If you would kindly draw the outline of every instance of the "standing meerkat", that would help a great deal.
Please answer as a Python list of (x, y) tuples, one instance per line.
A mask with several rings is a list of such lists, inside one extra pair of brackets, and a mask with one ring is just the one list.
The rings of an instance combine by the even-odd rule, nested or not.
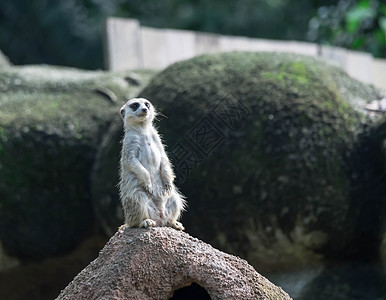
[(147, 100), (143, 98), (135, 98), (130, 100), (121, 108), (120, 112), (124, 123), (124, 137), (122, 143), (122, 147), (120, 163), (120, 196), (125, 218), (125, 225), (132, 227), (148, 228), (155, 226), (169, 226), (179, 230), (184, 230), (183, 225), (178, 220), (184, 208), (186, 203), (183, 197), (173, 183), (175, 176), (170, 162), (165, 152), (163, 144), (157, 131), (153, 125), (153, 121), (157, 113), (151, 103)]

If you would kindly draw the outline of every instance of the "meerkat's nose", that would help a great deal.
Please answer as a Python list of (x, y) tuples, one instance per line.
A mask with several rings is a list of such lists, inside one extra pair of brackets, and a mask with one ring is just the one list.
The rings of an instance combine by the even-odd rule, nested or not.
[(148, 109), (146, 108), (142, 108), (142, 112), (147, 113)]

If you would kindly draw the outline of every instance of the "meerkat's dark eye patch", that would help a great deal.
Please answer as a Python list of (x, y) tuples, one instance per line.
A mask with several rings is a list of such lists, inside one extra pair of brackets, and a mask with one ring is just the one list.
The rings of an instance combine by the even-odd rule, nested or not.
[(145, 106), (148, 108), (150, 108), (150, 103), (149, 102), (145, 102)]
[(136, 102), (129, 105), (129, 107), (134, 111), (136, 111), (138, 109), (139, 105), (140, 104)]

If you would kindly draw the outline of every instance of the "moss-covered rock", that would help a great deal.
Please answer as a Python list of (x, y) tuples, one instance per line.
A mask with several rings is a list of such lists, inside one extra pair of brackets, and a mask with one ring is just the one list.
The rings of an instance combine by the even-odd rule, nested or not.
[(378, 142), (378, 148), (381, 153), (382, 163), (379, 165), (383, 166), (383, 172), (378, 185), (379, 189), (377, 190), (378, 194), (381, 198), (382, 208), (382, 212), (383, 214), (381, 220), (382, 225), (381, 246), (381, 256), (383, 263), (384, 267), (386, 267), (386, 118), (383, 118), (381, 122), (379, 122), (379, 126), (377, 132), (381, 133), (377, 136), (379, 137)]
[[(362, 166), (362, 176), (364, 183), (364, 188), (358, 191), (355, 195), (366, 196), (368, 200), (365, 207), (360, 207), (361, 215), (361, 222), (359, 223), (358, 230), (361, 234), (363, 248), (370, 248), (371, 244), (367, 239), (372, 236), (380, 246), (380, 252), (372, 253), (376, 258), (379, 253), (385, 267), (386, 265), (386, 117), (383, 117), (370, 127), (362, 134), (361, 145), (358, 149), (367, 150), (366, 154), (357, 166)], [(358, 151), (360, 155), (362, 153)]]
[[(351, 79), (342, 71), (317, 59), (292, 55), (257, 53), (231, 53), (227, 54), (204, 56), (176, 64), (161, 73), (140, 94), (156, 103), (169, 118), (167, 122), (161, 123), (161, 130), (164, 134), (178, 174), (184, 181), (180, 189), (188, 196), (189, 210), (184, 221), (193, 233), (214, 243), (222, 248), (242, 255), (257, 266), (267, 260), (288, 262), (316, 259), (319, 252), (328, 255), (339, 255), (353, 237), (357, 213), (352, 207), (350, 198), (352, 171), (349, 163), (357, 134), (366, 118), (361, 109), (362, 102), (373, 100), (379, 96), (375, 90)], [(191, 158), (181, 158), (181, 145)], [(191, 160), (199, 161), (195, 166)]]
[(120, 142), (123, 137), (123, 131), (120, 117), (118, 117), (112, 123), (104, 135), (97, 152), (93, 169), (92, 178), (92, 187), (91, 185), (93, 205), (96, 217), (98, 219), (98, 223), (108, 236), (112, 236), (123, 222), (123, 212), (119, 198), (119, 192), (118, 188), (119, 176), (118, 167), (120, 158), (121, 144)]
[(93, 210), (90, 198), (90, 177), (95, 155), (103, 133), (117, 113), (117, 109), (121, 104), (116, 98), (136, 94), (153, 73), (144, 71), (115, 73), (83, 71), (74, 69), (44, 66), (9, 67), (0, 71), (0, 238), (7, 253), (23, 258), (31, 258), (42, 257), (63, 251), (74, 245), (93, 225)]
[(313, 299), (317, 300), (332, 299), (340, 300), (353, 299), (378, 299), (382, 300), (386, 299), (386, 274), (380, 265), (375, 265), (363, 262), (349, 263), (346, 262), (326, 268), (308, 284), (303, 288), (301, 294), (295, 299), (304, 300)]
[[(354, 173), (351, 162), (357, 136), (368, 117), (362, 108), (365, 103), (380, 97), (376, 90), (350, 78), (341, 70), (315, 58), (295, 55), (267, 53), (240, 53), (236, 52), (202, 56), (174, 64), (153, 78), (140, 94), (154, 103), (169, 118), (159, 123), (160, 131), (163, 135), (177, 175), (177, 184), (188, 198), (188, 209), (182, 220), (189, 232), (225, 251), (242, 256), (261, 270), (294, 266), (304, 263), (317, 262), (324, 256), (344, 255), (348, 245), (354, 238), (359, 204), (351, 201), (353, 179), (359, 175)], [(109, 157), (119, 156), (118, 150), (114, 150), (116, 154), (107, 151)], [(111, 165), (116, 164), (116, 158), (110, 158)]]
[(347, 252), (353, 258), (377, 260), (379, 258), (382, 236), (382, 232), (386, 227), (386, 176), (384, 144), (386, 140), (386, 120), (381, 118), (368, 126), (359, 134), (352, 154), (351, 168), (353, 175), (351, 184), (352, 188), (351, 191), (352, 213), (357, 216), (355, 227), (355, 235), (352, 243), (355, 247), (350, 246)]

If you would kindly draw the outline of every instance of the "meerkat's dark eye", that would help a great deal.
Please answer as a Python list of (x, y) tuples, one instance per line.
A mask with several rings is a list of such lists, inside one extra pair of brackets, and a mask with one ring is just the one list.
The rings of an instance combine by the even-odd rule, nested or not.
[(146, 102), (145, 105), (147, 108), (150, 108), (150, 103), (148, 102)]
[(138, 109), (139, 105), (140, 104), (136, 102), (129, 105), (129, 107), (134, 111), (136, 111)]

